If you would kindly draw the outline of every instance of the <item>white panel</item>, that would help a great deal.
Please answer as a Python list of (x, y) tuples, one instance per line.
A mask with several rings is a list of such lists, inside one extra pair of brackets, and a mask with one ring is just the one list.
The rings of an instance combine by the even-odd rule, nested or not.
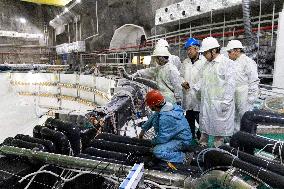
[(0, 37), (9, 37), (20, 38), (24, 38), (35, 39), (42, 38), (43, 36), (42, 34), (38, 34), (26, 33), (21, 33), (14, 31), (8, 31), (0, 30)]
[(59, 93), (58, 87), (56, 86), (39, 86), (39, 92), (42, 93), (57, 94)]
[(107, 78), (101, 77), (97, 77), (96, 80), (96, 85), (95, 85), (97, 90), (102, 91), (106, 93), (110, 93), (110, 88), (113, 87), (114, 87), (115, 83), (113, 80)]
[(64, 100), (60, 101), (62, 102), (61, 107), (64, 109), (74, 110), (75, 109), (79, 106), (78, 102), (74, 101)]
[(95, 81), (94, 76), (90, 75), (80, 75), (79, 82), (80, 85), (85, 86), (91, 87), (95, 87)]
[(58, 108), (60, 107), (60, 103), (58, 102), (57, 98), (41, 97), (39, 97), (38, 105), (43, 107), (47, 107)]
[(280, 14), (279, 12), (278, 28), (277, 35), (276, 48), (275, 59), (274, 72), (273, 81), (273, 85), (279, 88), (284, 88), (284, 48), (284, 42), (283, 44), (284, 38), (284, 8)]
[[(167, 6), (156, 10), (155, 21), (155, 25), (159, 25), (174, 22), (185, 19), (202, 14), (209, 12), (213, 9), (214, 10), (222, 9), (242, 3), (242, 0), (226, 0), (228, 1), (220, 0), (184, 0), (184, 1)], [(200, 10), (197, 10), (199, 6)]]
[(93, 92), (89, 92), (80, 90), (80, 96), (79, 94), (80, 98), (90, 101), (94, 102), (94, 93)]
[(57, 54), (64, 54), (74, 52), (85, 52), (86, 50), (86, 48), (85, 41), (78, 41), (76, 42), (71, 43), (67, 43), (61, 44), (56, 46), (56, 50)]
[(75, 97), (77, 97), (77, 89), (71, 88), (67, 88), (61, 87), (61, 94), (64, 95)]
[(99, 95), (96, 95), (95, 98), (95, 104), (100, 105), (98, 106), (103, 106), (107, 104), (108, 102), (108, 100)]
[(76, 74), (60, 74), (60, 83), (77, 84), (75, 83), (77, 83), (76, 78)]

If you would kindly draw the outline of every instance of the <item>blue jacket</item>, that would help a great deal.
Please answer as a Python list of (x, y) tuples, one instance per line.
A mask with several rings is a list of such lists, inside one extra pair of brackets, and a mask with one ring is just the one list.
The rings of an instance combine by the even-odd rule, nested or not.
[(150, 116), (148, 120), (142, 126), (142, 130), (146, 132), (147, 131), (153, 126), (155, 131), (156, 136), (155, 137), (152, 141), (154, 145), (159, 144), (163, 144), (168, 142), (172, 140), (177, 140), (184, 141), (184, 145), (189, 145), (191, 142), (192, 136), (189, 125), (183, 113), (183, 111), (180, 106), (171, 104), (172, 103), (167, 102), (162, 108), (160, 112), (156, 112)]

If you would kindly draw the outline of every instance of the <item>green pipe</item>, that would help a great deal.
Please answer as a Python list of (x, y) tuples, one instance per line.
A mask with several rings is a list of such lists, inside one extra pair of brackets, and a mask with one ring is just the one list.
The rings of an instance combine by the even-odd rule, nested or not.
[[(10, 146), (4, 145), (0, 147), (0, 153), (4, 155), (12, 155), (29, 158), (29, 159), (38, 160), (48, 164), (54, 164), (59, 166), (78, 169), (82, 169), (94, 172), (100, 172), (103, 170), (106, 172), (114, 173), (117, 172), (121, 174), (126, 174), (130, 171), (132, 167), (130, 166), (123, 165), (99, 161), (64, 155), (45, 152), (31, 150), (29, 149), (21, 148)], [(169, 173), (154, 170), (150, 170), (144, 169), (144, 177), (150, 180), (155, 181), (161, 184), (172, 186), (183, 187), (185, 182), (190, 182), (191, 178), (190, 178), (185, 175)]]

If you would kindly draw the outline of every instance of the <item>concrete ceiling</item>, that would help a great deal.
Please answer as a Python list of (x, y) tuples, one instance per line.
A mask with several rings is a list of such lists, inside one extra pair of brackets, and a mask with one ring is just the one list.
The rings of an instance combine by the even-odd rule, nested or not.
[(53, 5), (56, 6), (64, 6), (73, 0), (22, 0), (22, 1), (34, 3), (39, 4)]

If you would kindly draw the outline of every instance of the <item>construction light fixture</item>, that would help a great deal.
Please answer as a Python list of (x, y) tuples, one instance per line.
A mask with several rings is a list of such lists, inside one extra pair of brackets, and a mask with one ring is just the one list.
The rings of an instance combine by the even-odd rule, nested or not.
[(77, 3), (81, 3), (81, 0), (76, 0)]
[(65, 6), (64, 11), (65, 13), (69, 11), (70, 10), (66, 7)]
[(25, 18), (21, 17), (20, 16), (19, 21), (20, 23), (25, 24), (27, 21)]

